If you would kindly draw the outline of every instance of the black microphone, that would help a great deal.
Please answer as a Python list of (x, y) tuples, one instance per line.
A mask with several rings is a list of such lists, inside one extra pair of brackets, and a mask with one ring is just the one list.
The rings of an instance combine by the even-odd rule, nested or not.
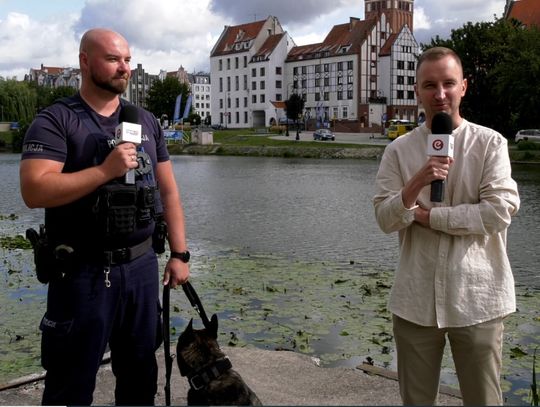
[[(453, 157), (454, 143), (454, 137), (452, 136), (453, 124), (451, 116), (445, 112), (438, 112), (432, 117), (431, 127), (432, 133), (428, 137), (427, 154), (431, 156)], [(431, 193), (430, 198), (431, 202), (442, 202), (444, 199), (444, 180), (436, 180), (431, 182)]]
[[(128, 104), (121, 107), (119, 118), (119, 124), (115, 130), (115, 140), (117, 145), (126, 142), (130, 142), (138, 146), (141, 142), (142, 127), (139, 123), (138, 110), (136, 106)], [(125, 175), (125, 184), (135, 184), (135, 170), (131, 168)]]

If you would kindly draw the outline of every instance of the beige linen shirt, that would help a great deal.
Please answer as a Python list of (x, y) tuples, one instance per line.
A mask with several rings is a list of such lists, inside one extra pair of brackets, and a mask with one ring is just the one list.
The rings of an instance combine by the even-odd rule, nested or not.
[(512, 178), (506, 139), (493, 130), (463, 120), (462, 124), (455, 130), (454, 160), (445, 183), (444, 203), (430, 203), (430, 186), (423, 187), (416, 203), (425, 208), (431, 208), (429, 229), (414, 222), (414, 208), (404, 208), (401, 193), (405, 184), (427, 161), (427, 137), (430, 131), (424, 124), (389, 144), (384, 152), (376, 179), (376, 190), (373, 201), (377, 223), (385, 233), (398, 232), (400, 256), (389, 301), (389, 310), (401, 318), (423, 326), (454, 327), (470, 326), (515, 312), (514, 280), (506, 251), (506, 231), (511, 222), (511, 217), (517, 213), (520, 203), (516, 182)]

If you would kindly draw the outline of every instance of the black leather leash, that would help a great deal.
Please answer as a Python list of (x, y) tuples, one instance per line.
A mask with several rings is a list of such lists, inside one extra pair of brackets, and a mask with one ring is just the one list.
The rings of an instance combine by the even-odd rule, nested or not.
[(164, 351), (165, 365), (166, 377), (164, 389), (165, 393), (166, 405), (169, 406), (171, 405), (171, 401), (170, 382), (172, 372), (173, 358), (170, 351), (170, 288), (168, 284), (163, 287), (163, 323)]
[(203, 306), (195, 290), (189, 281), (188, 281), (182, 285), (182, 287), (186, 296), (190, 302), (192, 306), (197, 312), (201, 318), (205, 328), (210, 328), (210, 322), (206, 314)]
[[(164, 352), (165, 364), (166, 378), (164, 387), (166, 404), (167, 406), (171, 406), (171, 396), (170, 381), (172, 372), (173, 360), (173, 356), (170, 351), (170, 288), (167, 284), (163, 289), (163, 332)], [(205, 328), (209, 328), (210, 323), (203, 306), (195, 290), (189, 281), (188, 281), (182, 285), (185, 294), (192, 306), (197, 312), (201, 318)]]

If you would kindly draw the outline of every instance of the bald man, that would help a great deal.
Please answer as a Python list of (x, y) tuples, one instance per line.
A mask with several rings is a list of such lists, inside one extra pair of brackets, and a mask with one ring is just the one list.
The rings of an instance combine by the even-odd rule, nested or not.
[[(161, 282), (173, 288), (186, 282), (189, 276), (189, 252), (187, 248), (182, 204), (161, 128), (151, 113), (137, 106), (142, 141), (139, 146), (129, 142), (115, 143), (114, 137), (121, 109), (129, 103), (119, 97), (129, 85), (131, 56), (128, 41), (115, 31), (100, 28), (87, 31), (81, 39), (79, 57), (82, 80), (80, 91), (72, 97), (58, 101), (38, 114), (25, 136), (20, 167), (21, 194), (29, 208), (45, 208), (45, 247), (36, 258), (36, 267), (42, 282), (48, 282), (47, 310), (39, 326), (42, 332), (42, 364), (47, 372), (42, 403), (46, 405), (91, 405), (96, 375), (106, 347), (110, 346), (113, 371), (116, 377), (115, 402), (120, 405), (153, 405), (157, 387), (157, 366), (155, 352), (161, 343), (159, 288), (160, 281), (156, 251), (161, 253), (166, 235), (171, 253)], [(125, 174), (134, 170), (135, 184), (125, 183)]]

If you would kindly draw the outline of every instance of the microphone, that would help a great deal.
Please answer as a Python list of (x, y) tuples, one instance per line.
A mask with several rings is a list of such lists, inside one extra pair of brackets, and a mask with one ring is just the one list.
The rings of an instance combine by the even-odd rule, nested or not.
[[(117, 145), (126, 142), (130, 142), (136, 145), (141, 144), (142, 127), (139, 123), (138, 110), (136, 106), (128, 104), (121, 107), (119, 118), (119, 124), (115, 130), (115, 141)], [(125, 184), (135, 184), (135, 170), (131, 168), (125, 175)]]
[[(453, 158), (454, 146), (454, 137), (452, 136), (453, 124), (451, 116), (444, 112), (437, 112), (432, 119), (431, 126), (432, 134), (428, 135), (427, 155), (434, 156), (449, 157)], [(436, 180), (431, 182), (431, 193), (430, 198), (431, 202), (442, 202), (444, 199), (444, 180)]]

